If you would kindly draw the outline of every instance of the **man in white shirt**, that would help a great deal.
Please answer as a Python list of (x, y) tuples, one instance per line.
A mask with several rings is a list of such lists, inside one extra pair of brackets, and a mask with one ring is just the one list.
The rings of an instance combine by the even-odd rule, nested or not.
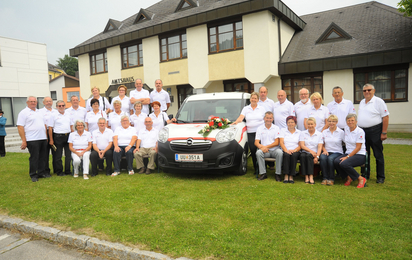
[(114, 134), (112, 130), (106, 127), (107, 123), (105, 118), (100, 118), (98, 121), (98, 125), (99, 129), (92, 132), (92, 136), (93, 140), (93, 148), (90, 157), (92, 168), (92, 177), (98, 175), (98, 171), (97, 166), (99, 161), (103, 161), (106, 157), (106, 176), (110, 176), (112, 171), (113, 153), (113, 147), (112, 149), (113, 141), (113, 136)]
[[(43, 117), (43, 121), (46, 128), (47, 130), (48, 121), (52, 114), (57, 113), (57, 110), (52, 108), (53, 102), (51, 98), (46, 96), (43, 100), (44, 107), (40, 109), (39, 110)], [(54, 150), (50, 144), (49, 145), (50, 139), (49, 133), (50, 132), (46, 131), (48, 147), (47, 152), (48, 156), (45, 159), (45, 176), (50, 178), (51, 174), (50, 176), (51, 171), (49, 165), (49, 160), (50, 150), (52, 154), (52, 158), (54, 155)], [(54, 166), (53, 164), (53, 168), (54, 170)], [(42, 177), (41, 175), (40, 178)]]
[(274, 101), (268, 98), (267, 97), (268, 91), (266, 87), (264, 86), (263, 86), (259, 88), (259, 98), (258, 105), (262, 106), (264, 107), (266, 111), (273, 111), (275, 105)]
[(264, 158), (276, 158), (276, 170), (275, 175), (276, 181), (281, 182), (281, 171), (283, 156), (283, 152), (279, 146), (279, 142), (280, 128), (272, 123), (273, 121), (273, 112), (267, 111), (264, 118), (265, 125), (260, 126), (257, 130), (255, 140), (255, 146), (259, 149), (256, 153), (256, 155), (259, 167), (259, 175), (258, 180), (262, 180), (267, 179), (265, 162)]
[(287, 101), (287, 96), (285, 91), (283, 90), (279, 90), (277, 94), (278, 102), (275, 103), (273, 112), (274, 120), (276, 121), (273, 123), (281, 129), (283, 128), (287, 128), (286, 119), (289, 116), (293, 116), (295, 115), (293, 103), (288, 100)]
[[(59, 112), (53, 114), (49, 119), (48, 123), (48, 127), (49, 137), (50, 138), (49, 143), (51, 146), (55, 145), (56, 149), (53, 155), (53, 167), (54, 173), (60, 176), (71, 175), (71, 152), (69, 148), (68, 138), (71, 131), (70, 128), (70, 115), (65, 110), (65, 102), (61, 100), (56, 102), (57, 111)], [(65, 156), (65, 162), (64, 173), (63, 170), (62, 157), (63, 149)]]
[(85, 118), (87, 113), (86, 109), (80, 106), (79, 105), (79, 100), (77, 96), (74, 95), (70, 97), (71, 103), (71, 107), (66, 110), (67, 114), (68, 112), (70, 116), (70, 128), (73, 133), (74, 130), (73, 125), (76, 120), (79, 119), (83, 121), (85, 121)]
[(20, 137), (22, 141), (21, 150), (28, 148), (30, 155), (29, 162), (30, 166), (29, 168), (29, 172), (32, 182), (37, 182), (38, 178), (45, 175), (45, 167), (46, 157), (48, 157), (47, 150), (47, 141), (46, 128), (43, 120), (43, 116), (37, 108), (37, 98), (33, 96), (29, 96), (27, 99), (27, 107), (20, 112), (18, 116), (17, 122), (17, 126)]
[(337, 86), (333, 88), (332, 93), (333, 98), (334, 96), (334, 101), (329, 102), (327, 106), (329, 110), (329, 115), (335, 115), (338, 117), (338, 121), (337, 126), (338, 127), (343, 130), (345, 128), (346, 124), (346, 116), (351, 113), (355, 114), (356, 113), (352, 101), (344, 99), (343, 96), (343, 91), (341, 87)]
[(130, 115), (132, 115), (135, 113), (133, 108), (135, 103), (135, 102), (140, 101), (142, 104), (142, 112), (146, 114), (150, 114), (149, 113), (150, 95), (148, 90), (143, 89), (143, 84), (141, 79), (136, 79), (135, 84), (136, 89), (131, 91), (130, 92)]
[[(138, 135), (138, 139), (136, 143), (136, 148), (134, 151), (134, 156), (136, 160), (136, 168), (138, 169), (140, 168), (139, 174), (145, 173), (147, 174), (151, 174), (151, 170), (154, 170), (154, 163), (157, 153), (157, 143), (158, 135), (159, 131), (153, 127), (153, 122), (150, 117), (146, 117), (144, 122), (146, 127), (145, 129), (140, 130)], [(147, 169), (145, 169), (143, 158), (144, 155), (149, 155), (149, 161), (147, 165)]]
[(309, 96), (309, 90), (305, 88), (300, 88), (299, 93), (300, 101), (295, 104), (294, 106), (294, 110), (297, 118), (297, 129), (301, 131), (307, 130), (306, 129), (304, 125), (304, 119), (307, 113), (306, 111), (312, 106)]
[(170, 102), (171, 104), (169, 93), (162, 89), (163, 85), (162, 80), (158, 79), (155, 81), (155, 85), (156, 89), (150, 93), (150, 103), (154, 103), (152, 102), (157, 101), (161, 104), (161, 111), (166, 112), (170, 106)]
[(360, 102), (358, 110), (358, 126), (362, 128), (365, 132), (366, 150), (369, 156), (367, 155), (369, 168), (367, 167), (363, 177), (369, 180), (370, 174), (370, 148), (372, 148), (374, 156), (376, 160), (377, 183), (384, 183), (385, 177), (385, 171), (383, 150), (383, 146), (382, 142), (387, 139), (387, 132), (389, 121), (389, 112), (385, 103), (382, 99), (374, 95), (376, 90), (372, 84), (365, 84), (363, 87), (363, 91), (364, 99)]

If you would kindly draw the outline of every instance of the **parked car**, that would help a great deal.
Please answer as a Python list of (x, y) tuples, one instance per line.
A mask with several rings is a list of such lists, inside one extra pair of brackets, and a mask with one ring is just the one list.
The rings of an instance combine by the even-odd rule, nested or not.
[(198, 132), (207, 125), (209, 119), (212, 117), (226, 118), (233, 122), (238, 118), (243, 107), (249, 104), (250, 94), (238, 92), (226, 92), (222, 93), (212, 93), (193, 95), (186, 99), (179, 110), (176, 116), (177, 122), (166, 126), (159, 132), (158, 153), (158, 162), (164, 171), (173, 170), (208, 171), (212, 170), (229, 171), (236, 175), (244, 175), (247, 171), (247, 162), (248, 150), (246, 126), (244, 122), (238, 124), (224, 129), (214, 129), (206, 138)]

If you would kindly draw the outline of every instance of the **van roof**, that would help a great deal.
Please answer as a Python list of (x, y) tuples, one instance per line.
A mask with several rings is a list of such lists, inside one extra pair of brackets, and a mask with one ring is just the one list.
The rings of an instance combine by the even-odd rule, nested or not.
[(245, 98), (243, 99), (248, 99), (250, 98), (250, 94), (249, 93), (241, 92), (213, 92), (215, 93), (210, 93), (198, 94), (190, 96), (187, 101), (205, 100), (222, 99), (240, 99)]

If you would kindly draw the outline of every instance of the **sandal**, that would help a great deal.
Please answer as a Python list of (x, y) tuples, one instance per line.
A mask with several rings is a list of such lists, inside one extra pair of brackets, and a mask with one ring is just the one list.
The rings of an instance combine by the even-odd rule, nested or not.
[(367, 182), (366, 178), (361, 178), (363, 179), (362, 183), (360, 180), (357, 187), (358, 188), (362, 188), (366, 187), (366, 182)]
[(73, 176), (74, 178), (78, 178), (80, 176), (78, 174), (74, 174)]
[(115, 172), (111, 174), (112, 177), (116, 176), (120, 174), (119, 172)]
[(87, 174), (83, 174), (84, 179), (86, 180), (90, 179), (89, 178)]

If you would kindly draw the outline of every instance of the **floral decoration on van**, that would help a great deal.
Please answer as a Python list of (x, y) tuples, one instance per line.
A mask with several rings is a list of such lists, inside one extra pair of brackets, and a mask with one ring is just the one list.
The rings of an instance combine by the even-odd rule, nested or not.
[(213, 129), (224, 129), (229, 127), (229, 125), (231, 122), (229, 119), (221, 118), (213, 116), (210, 116), (206, 126), (201, 130), (198, 133), (203, 135), (203, 137), (207, 137)]

